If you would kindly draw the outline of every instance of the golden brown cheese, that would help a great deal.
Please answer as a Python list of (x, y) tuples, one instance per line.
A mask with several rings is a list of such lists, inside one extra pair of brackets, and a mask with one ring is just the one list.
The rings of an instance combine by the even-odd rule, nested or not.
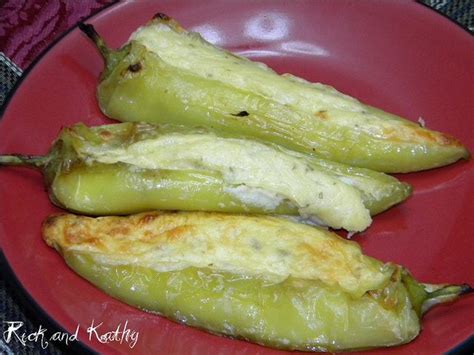
[(151, 268), (160, 272), (183, 269), (189, 267), (204, 267), (237, 274), (262, 277), (271, 281), (279, 282), (291, 276), (303, 279), (319, 280), (328, 285), (336, 285), (355, 296), (359, 296), (370, 290), (378, 289), (388, 282), (393, 271), (392, 266), (363, 255), (358, 245), (326, 230), (292, 222), (286, 219), (266, 216), (254, 216), (188, 212), (172, 213), (153, 212), (124, 217), (106, 217), (94, 218), (71, 215), (52, 216), (45, 221), (43, 231), (45, 241), (62, 253), (85, 251), (105, 264), (116, 265), (128, 264)]

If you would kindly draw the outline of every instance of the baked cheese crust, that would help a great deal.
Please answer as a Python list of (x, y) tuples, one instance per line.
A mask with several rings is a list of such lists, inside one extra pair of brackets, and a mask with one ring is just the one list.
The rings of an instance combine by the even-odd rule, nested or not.
[(354, 296), (361, 296), (367, 291), (381, 288), (388, 282), (395, 269), (394, 265), (382, 263), (362, 254), (360, 247), (355, 243), (344, 239), (329, 231), (275, 217), (196, 212), (152, 212), (123, 217), (116, 216), (93, 218), (69, 214), (52, 216), (44, 222), (43, 233), (46, 243), (64, 254), (70, 252), (87, 253), (102, 264), (143, 266), (161, 272), (185, 269), (189, 267), (200, 267), (247, 276), (255, 276), (279, 283), (289, 277), (321, 281), (328, 285), (338, 286)]

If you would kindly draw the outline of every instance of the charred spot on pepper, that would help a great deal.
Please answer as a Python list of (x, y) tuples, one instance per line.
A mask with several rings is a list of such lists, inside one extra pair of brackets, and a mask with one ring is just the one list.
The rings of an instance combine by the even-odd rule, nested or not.
[(163, 13), (156, 13), (153, 17), (153, 19), (159, 19), (164, 21), (168, 21), (172, 19), (167, 15)]
[(231, 114), (232, 116), (239, 117), (244, 117), (249, 116), (249, 113), (246, 111), (241, 111), (235, 114)]
[(135, 72), (133, 73), (140, 71), (142, 68), (142, 64), (139, 62), (129, 65), (128, 70), (131, 72)]

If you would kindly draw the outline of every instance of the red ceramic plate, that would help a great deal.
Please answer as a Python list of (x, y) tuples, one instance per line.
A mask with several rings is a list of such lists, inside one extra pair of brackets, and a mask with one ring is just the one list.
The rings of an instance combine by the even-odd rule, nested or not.
[[(310, 80), (327, 83), (370, 104), (415, 120), (422, 116), (429, 128), (449, 133), (457, 137), (474, 152), (473, 60), (474, 44), (470, 35), (443, 17), (416, 3), (360, 1), (217, 1), (197, 2), (191, 1), (174, 1), (122, 3), (108, 8), (90, 20), (111, 46), (120, 46), (136, 28), (146, 22), (157, 12), (164, 12), (177, 19), (187, 28), (201, 31), (205, 38), (224, 47), (268, 64), (280, 72), (290, 72)], [(43, 243), (40, 233), (41, 222), (47, 215), (60, 211), (49, 202), (39, 173), (22, 168), (8, 168), (0, 170), (0, 240), (4, 255), (22, 286), (43, 310), (66, 330), (74, 332), (79, 323), (79, 339), (97, 351), (110, 353), (131, 351), (127, 343), (111, 342), (103, 344), (87, 335), (86, 330), (93, 320), (102, 323), (99, 333), (113, 330), (128, 321), (127, 327), (139, 332), (138, 342), (133, 350), (138, 353), (269, 354), (277, 351), (240, 341), (215, 336), (137, 310), (109, 297), (69, 270), (58, 254)], [(407, 266), (419, 280), (426, 282), (474, 283), (473, 192), (474, 163), (462, 161), (448, 167), (399, 177), (414, 185), (414, 195), (406, 202), (377, 217), (369, 230), (356, 238), (368, 255)], [(11, 98), (0, 123), (0, 153), (44, 154), (61, 128), (79, 121), (94, 125), (110, 122), (99, 111), (95, 97), (97, 78), (102, 68), (101, 58), (87, 38), (76, 29), (63, 38), (38, 61)], [(474, 332), (474, 297), (468, 296), (456, 303), (434, 309), (423, 319), (424, 328), (420, 336), (410, 344), (382, 351), (395, 354), (441, 353), (457, 345)]]

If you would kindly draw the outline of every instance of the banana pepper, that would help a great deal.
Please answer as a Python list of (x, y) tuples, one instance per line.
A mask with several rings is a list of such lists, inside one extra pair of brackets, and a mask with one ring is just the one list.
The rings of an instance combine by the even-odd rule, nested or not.
[(95, 218), (71, 215), (51, 216), (43, 223), (43, 235), (47, 244), (57, 249), (71, 268), (83, 277), (112, 296), (143, 310), (159, 314), (181, 323), (201, 328), (210, 332), (243, 339), (271, 347), (295, 350), (318, 351), (339, 351), (391, 346), (409, 342), (420, 333), (422, 315), (435, 304), (453, 300), (462, 294), (473, 291), (468, 285), (431, 285), (417, 282), (404, 267), (390, 263), (384, 263), (363, 254), (356, 243), (343, 239), (331, 232), (279, 218), (197, 212), (163, 213), (154, 212), (123, 217), (103, 217)]
[(319, 156), (334, 161), (384, 172), (407, 172), (428, 169), (453, 163), (459, 159), (469, 157), (469, 151), (458, 141), (449, 135), (426, 129), (413, 122), (364, 104), (349, 96), (342, 94), (332, 87), (318, 83), (312, 83), (289, 74), (279, 75), (264, 64), (251, 61), (209, 44), (196, 33), (186, 31), (174, 20), (163, 14), (158, 14), (151, 22), (137, 30), (120, 50), (109, 49), (91, 25), (80, 25), (81, 29), (94, 40), (105, 59), (106, 67), (101, 76), (97, 94), (101, 109), (107, 116), (120, 121), (138, 121), (156, 123), (169, 122), (193, 126), (200, 125), (212, 127), (223, 132), (276, 143), (294, 150)]
[(297, 215), (328, 226), (355, 231), (362, 231), (370, 224), (372, 215), (384, 210), (408, 197), (411, 191), (411, 187), (390, 176), (365, 169), (351, 167), (285, 149), (273, 144), (264, 144), (250, 140), (220, 136), (208, 129), (166, 125), (159, 126), (143, 123), (123, 123), (89, 128), (81, 124), (64, 129), (54, 144), (48, 155), (43, 157), (31, 157), (19, 155), (0, 156), (0, 165), (27, 165), (42, 168), (52, 201), (58, 205), (72, 211), (94, 215), (117, 214), (128, 214), (157, 209), (174, 210), (197, 210)]

